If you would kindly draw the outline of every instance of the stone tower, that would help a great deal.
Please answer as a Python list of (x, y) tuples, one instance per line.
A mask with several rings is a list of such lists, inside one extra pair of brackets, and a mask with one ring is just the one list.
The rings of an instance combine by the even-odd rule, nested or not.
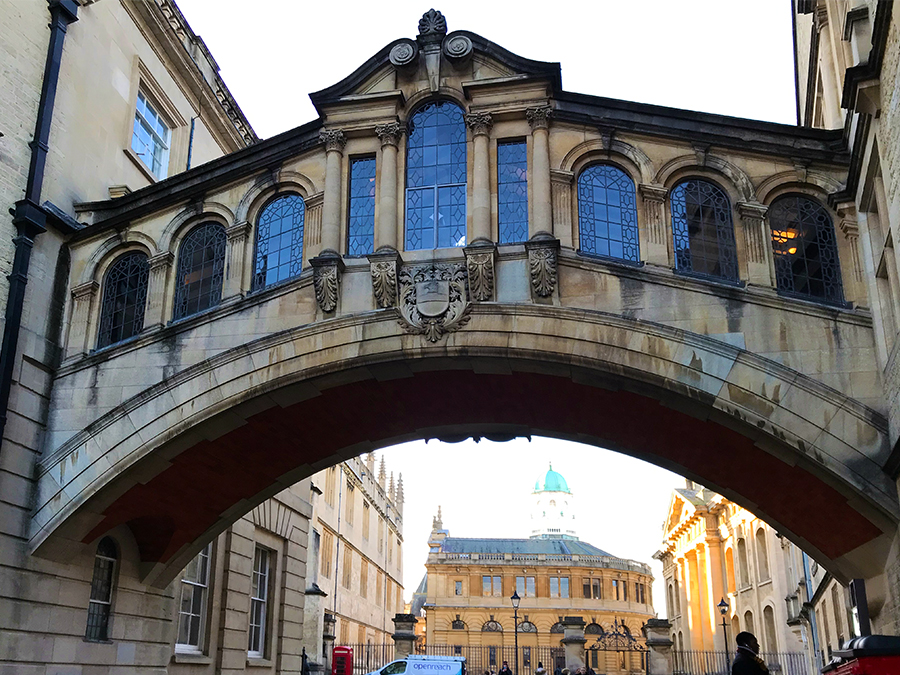
[(561, 539), (578, 540), (575, 526), (576, 518), (574, 496), (570, 490), (564, 477), (553, 469), (551, 463), (543, 479), (537, 479), (532, 495), (531, 526), (530, 539)]

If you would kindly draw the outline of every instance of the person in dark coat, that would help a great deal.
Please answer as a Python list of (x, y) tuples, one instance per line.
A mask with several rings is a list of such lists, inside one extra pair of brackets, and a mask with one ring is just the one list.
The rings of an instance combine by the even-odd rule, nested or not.
[(731, 671), (732, 675), (766, 675), (770, 672), (764, 661), (758, 657), (760, 647), (757, 639), (752, 633), (744, 631), (738, 634), (735, 639), (737, 646), (737, 651)]
[(500, 670), (498, 675), (512, 675), (512, 673), (511, 669), (510, 669), (507, 661), (503, 661), (502, 666)]

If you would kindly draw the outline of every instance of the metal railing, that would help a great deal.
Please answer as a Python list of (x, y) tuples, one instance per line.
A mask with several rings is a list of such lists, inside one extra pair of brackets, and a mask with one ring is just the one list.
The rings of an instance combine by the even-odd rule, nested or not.
[[(482, 675), (486, 673), (497, 673), (505, 660), (511, 669), (515, 669), (515, 646), (417, 645), (416, 654), (466, 657), (468, 675)], [(354, 644), (342, 645), (353, 649), (353, 675), (363, 675), (379, 669), (394, 660), (394, 644)], [(550, 675), (556, 667), (565, 668), (564, 649), (544, 646), (519, 646), (519, 670), (517, 675), (532, 675), (540, 662)]]
[[(729, 663), (733, 663), (735, 654), (722, 651), (674, 651), (674, 675), (730, 675)], [(767, 665), (772, 675), (817, 675), (805, 652), (763, 652), (758, 655)]]
[(368, 644), (356, 644), (342, 645), (353, 649), (353, 669), (354, 675), (364, 675), (381, 668), (394, 660), (394, 643), (376, 644), (366, 643)]

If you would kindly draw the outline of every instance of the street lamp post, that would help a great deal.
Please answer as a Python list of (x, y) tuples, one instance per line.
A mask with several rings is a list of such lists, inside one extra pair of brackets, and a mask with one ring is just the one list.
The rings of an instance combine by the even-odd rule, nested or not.
[(516, 590), (514, 590), (514, 594), (510, 597), (514, 611), (514, 644), (515, 654), (514, 659), (515, 669), (513, 675), (518, 675), (519, 660), (518, 645), (518, 622), (517, 611), (519, 606), (520, 600)]
[(729, 610), (729, 604), (723, 597), (717, 606), (722, 617), (722, 623), (724, 643), (726, 663), (726, 673), (730, 672), (730, 658), (727, 640), (726, 617)]

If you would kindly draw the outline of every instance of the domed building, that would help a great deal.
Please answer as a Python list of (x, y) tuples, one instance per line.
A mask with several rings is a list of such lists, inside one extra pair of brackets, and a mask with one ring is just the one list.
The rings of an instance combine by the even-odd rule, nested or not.
[(433, 522), (425, 575), (414, 599), (413, 613), (425, 617), (427, 652), (467, 656), (471, 672), (498, 671), (504, 660), (514, 663), (516, 635), (511, 595), (519, 595), (518, 624), (519, 665), (521, 673), (531, 674), (540, 660), (551, 673), (555, 666), (563, 663), (563, 618), (579, 617), (585, 622), (586, 660), (596, 672), (613, 673), (644, 672), (643, 654), (638, 650), (630, 653), (601, 650), (606, 637), (617, 634), (642, 646), (641, 626), (654, 615), (651, 593), (652, 575), (648, 564), (620, 558), (578, 538), (576, 499), (563, 475), (551, 467), (536, 481), (531, 496), (530, 535), (527, 539), (453, 537), (444, 526), (440, 509)]

